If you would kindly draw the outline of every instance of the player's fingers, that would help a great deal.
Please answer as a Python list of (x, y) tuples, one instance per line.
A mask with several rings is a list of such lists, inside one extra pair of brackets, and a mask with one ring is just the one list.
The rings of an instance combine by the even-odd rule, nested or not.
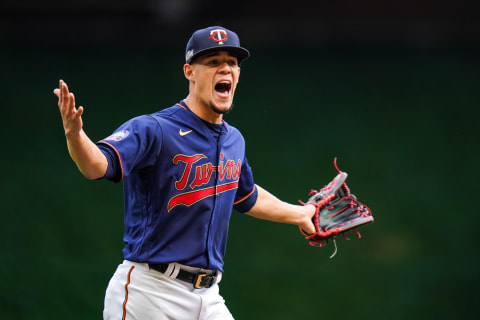
[(307, 205), (303, 207), (304, 213), (305, 215), (300, 226), (307, 234), (310, 234), (315, 233), (316, 230), (312, 220), (312, 218), (314, 215), (316, 210), (314, 206), (312, 205)]
[(61, 96), (60, 103), (63, 108), (67, 107), (68, 105), (69, 94), (67, 85), (62, 80), (60, 86)]
[(71, 96), (67, 89), (65, 89), (65, 86), (63, 86), (62, 91), (63, 98), (62, 105), (63, 110), (67, 115), (71, 114), (73, 110), (71, 108)]
[(60, 106), (60, 89), (56, 88), (54, 89), (53, 90), (53, 94), (57, 96), (58, 100), (58, 108), (61, 109)]
[(313, 222), (308, 224), (303, 228), (306, 233), (308, 234), (312, 234), (316, 232), (315, 226), (314, 226)]
[(66, 83), (62, 80), (61, 83), (61, 92), (63, 96), (64, 99), (68, 99), (69, 93), (68, 87)]
[(77, 110), (76, 117), (77, 118), (81, 117), (84, 111), (84, 109), (81, 105)]
[(75, 111), (75, 98), (73, 93), (69, 93), (69, 104), (68, 109), (72, 112), (74, 113)]
[(61, 107), (63, 103), (64, 98), (63, 93), (63, 82), (61, 79), (59, 82), (59, 100), (58, 104), (59, 102), (59, 107)]
[(68, 93), (68, 86), (66, 82), (62, 80), (62, 82)]

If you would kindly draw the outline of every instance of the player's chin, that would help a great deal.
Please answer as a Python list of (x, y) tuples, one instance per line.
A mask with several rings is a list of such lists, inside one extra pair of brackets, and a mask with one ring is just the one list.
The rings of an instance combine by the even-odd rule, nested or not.
[(218, 114), (226, 114), (231, 111), (233, 107), (233, 103), (231, 101), (227, 103), (227, 102), (220, 103), (212, 101), (210, 101), (210, 106), (213, 111)]

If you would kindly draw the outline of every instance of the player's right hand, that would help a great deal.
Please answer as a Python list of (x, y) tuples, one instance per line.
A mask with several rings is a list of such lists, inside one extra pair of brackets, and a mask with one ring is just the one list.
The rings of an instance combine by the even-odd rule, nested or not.
[(59, 80), (59, 88), (54, 89), (53, 93), (59, 98), (58, 105), (61, 115), (66, 136), (74, 136), (79, 134), (83, 126), (83, 122), (81, 116), (84, 110), (82, 106), (75, 108), (75, 98), (73, 93), (69, 92), (67, 84), (63, 80)]

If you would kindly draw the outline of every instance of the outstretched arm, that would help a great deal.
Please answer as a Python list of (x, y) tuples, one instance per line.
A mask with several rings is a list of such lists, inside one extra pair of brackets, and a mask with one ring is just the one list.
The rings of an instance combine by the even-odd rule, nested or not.
[(247, 214), (257, 218), (277, 222), (292, 224), (298, 225), (300, 227), (306, 232), (310, 234), (315, 232), (315, 228), (312, 221), (312, 218), (315, 213), (315, 207), (310, 205), (305, 206), (289, 204), (280, 200), (261, 187), (257, 185), (258, 197), (255, 204)]
[(59, 88), (54, 89), (54, 94), (59, 98), (58, 105), (63, 122), (67, 144), (70, 156), (76, 164), (82, 174), (88, 179), (96, 179), (104, 176), (108, 167), (107, 159), (97, 146), (90, 140), (82, 128), (83, 126), (82, 115), (84, 110), (83, 107), (75, 108), (75, 98), (73, 93), (69, 92), (67, 84), (61, 79), (59, 83)]

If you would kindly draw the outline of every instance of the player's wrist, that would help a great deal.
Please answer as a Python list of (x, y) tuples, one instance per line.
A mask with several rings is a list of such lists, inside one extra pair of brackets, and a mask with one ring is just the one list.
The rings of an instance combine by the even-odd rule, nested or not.
[(68, 128), (65, 128), (64, 131), (65, 131), (65, 135), (68, 141), (69, 140), (76, 140), (81, 138), (81, 134), (82, 130)]

